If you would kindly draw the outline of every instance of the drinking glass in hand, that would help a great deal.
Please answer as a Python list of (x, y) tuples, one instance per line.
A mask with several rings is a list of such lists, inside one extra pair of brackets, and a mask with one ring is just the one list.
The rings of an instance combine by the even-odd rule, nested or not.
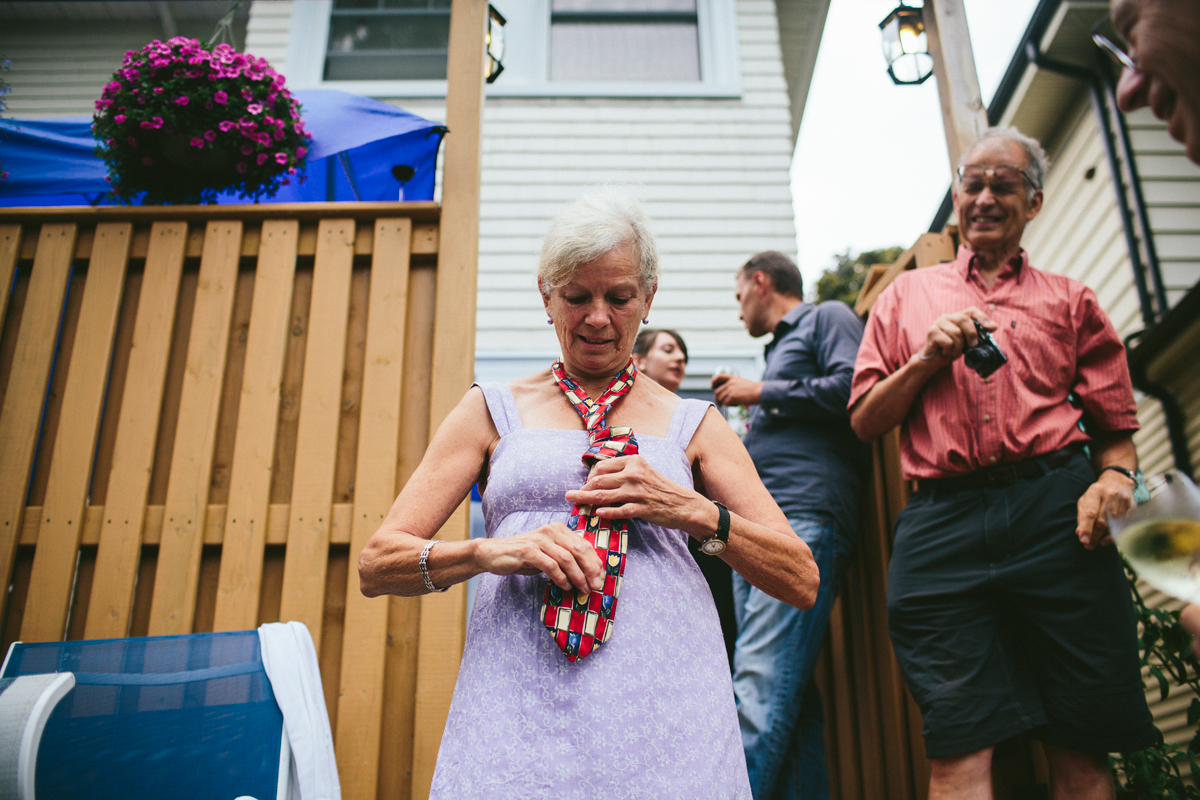
[(1189, 602), (1200, 603), (1200, 490), (1185, 474), (1172, 470), (1148, 478), (1146, 484), (1151, 499), (1136, 504), (1123, 513), (1109, 515), (1108, 524), (1118, 548), (1134, 568), (1138, 575), (1156, 588)]

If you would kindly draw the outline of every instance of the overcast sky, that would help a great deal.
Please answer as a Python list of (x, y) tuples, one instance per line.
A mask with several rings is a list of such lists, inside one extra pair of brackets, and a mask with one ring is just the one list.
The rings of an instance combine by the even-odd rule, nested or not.
[[(800, 265), (807, 287), (812, 287), (823, 270), (833, 265), (835, 255), (849, 248), (855, 252), (895, 245), (910, 246), (928, 227), (949, 185), (950, 171), (935, 78), (920, 86), (894, 86), (887, 75), (878, 25), (899, 0), (832, 0), (791, 168)], [(986, 106), (999, 83), (1036, 4), (1036, 0), (964, 0), (983, 98)]]

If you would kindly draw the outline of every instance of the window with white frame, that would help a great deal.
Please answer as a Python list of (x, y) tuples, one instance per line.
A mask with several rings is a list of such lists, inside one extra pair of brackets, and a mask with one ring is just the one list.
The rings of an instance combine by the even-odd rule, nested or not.
[[(486, 90), (492, 96), (730, 97), (740, 96), (736, 0), (491, 0), (507, 19), (504, 75)], [(287, 71), (289, 83), (298, 88), (332, 88), (375, 97), (444, 97), (450, 0), (305, 0), (293, 4)]]
[(551, 0), (549, 79), (554, 82), (573, 81), (673, 81), (696, 82), (701, 78), (696, 0)]
[(334, 0), (329, 15), (329, 30), (323, 75), (325, 81), (392, 80), (442, 80), (446, 78), (449, 33), (450, 0)]

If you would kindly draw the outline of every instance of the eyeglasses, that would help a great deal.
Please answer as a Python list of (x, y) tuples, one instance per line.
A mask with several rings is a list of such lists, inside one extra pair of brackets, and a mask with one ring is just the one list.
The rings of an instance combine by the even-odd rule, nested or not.
[(1034, 189), (1040, 188), (1026, 172), (1015, 166), (1003, 165), (992, 167), (985, 167), (981, 165), (966, 165), (958, 168), (957, 173), (960, 180), (960, 192), (971, 195), (979, 194), (987, 185), (995, 196), (1010, 195), (1022, 191), (1025, 182)]
[(1092, 29), (1091, 38), (1098, 47), (1121, 68), (1137, 72), (1139, 68), (1136, 58), (1132, 55), (1130, 46), (1121, 34), (1116, 31), (1112, 24), (1111, 15), (1106, 14)]

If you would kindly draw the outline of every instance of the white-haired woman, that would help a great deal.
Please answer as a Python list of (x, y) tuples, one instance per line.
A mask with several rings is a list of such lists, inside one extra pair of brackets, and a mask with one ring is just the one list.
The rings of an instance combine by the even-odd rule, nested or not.
[[(815, 562), (759, 480), (747, 452), (722, 418), (708, 404), (681, 399), (651, 381), (637, 381), (631, 353), (640, 322), (648, 315), (657, 285), (657, 253), (640, 205), (623, 195), (606, 191), (577, 201), (551, 226), (541, 254), (538, 284), (563, 355), (551, 368), (513, 382), (472, 387), (435, 434), (421, 463), (359, 558), (363, 593), (418, 595), (481, 575), (459, 675), (433, 781), (433, 797), (750, 797), (744, 757), (721, 631), (708, 589), (685, 544), (690, 535), (762, 590), (801, 608), (812, 606), (819, 581)], [(431, 539), (478, 480), (482, 487), (488, 538), (439, 544)]]

